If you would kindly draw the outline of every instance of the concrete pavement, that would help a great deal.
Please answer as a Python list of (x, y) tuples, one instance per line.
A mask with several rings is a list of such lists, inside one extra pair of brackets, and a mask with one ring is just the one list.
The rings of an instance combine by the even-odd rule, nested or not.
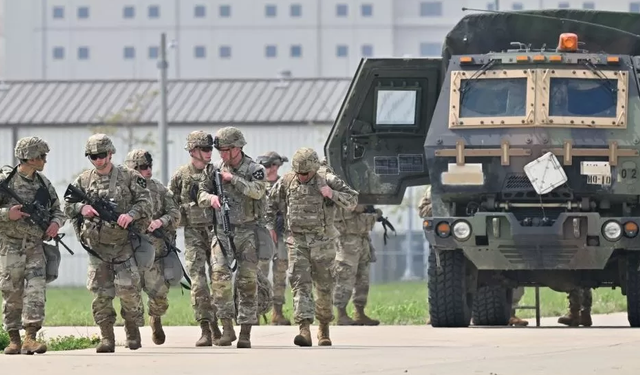
[[(237, 375), (260, 374), (265, 375), (291, 373), (302, 375), (409, 374), (489, 374), (493, 375), (516, 374), (520, 375), (558, 373), (563, 375), (608, 374), (637, 374), (640, 368), (640, 331), (628, 327), (626, 314), (594, 315), (594, 328), (570, 328), (558, 325), (555, 318), (543, 318), (540, 328), (535, 327), (535, 320), (530, 320), (530, 326), (524, 328), (504, 327), (496, 328), (474, 327), (459, 329), (422, 326), (331, 327), (332, 347), (298, 348), (292, 344), (298, 327), (284, 327), (266, 326), (254, 327), (252, 334), (253, 349), (238, 349), (231, 347), (195, 348), (194, 343), (199, 336), (199, 327), (165, 327), (168, 341), (160, 347), (151, 343), (149, 326), (142, 329), (143, 348), (133, 352), (120, 346), (114, 354), (97, 354), (94, 349), (62, 352), (49, 352), (43, 355), (27, 356), (0, 356), (0, 367), (3, 373), (11, 374), (26, 373), (56, 375), (69, 374), (98, 375), (115, 374), (120, 375), (149, 372), (155, 375), (178, 375), (220, 373)], [(44, 332), (47, 337), (98, 333), (97, 327), (45, 327)], [(120, 343), (124, 340), (123, 327), (117, 327), (116, 338)], [(317, 325), (312, 328), (315, 346)]]

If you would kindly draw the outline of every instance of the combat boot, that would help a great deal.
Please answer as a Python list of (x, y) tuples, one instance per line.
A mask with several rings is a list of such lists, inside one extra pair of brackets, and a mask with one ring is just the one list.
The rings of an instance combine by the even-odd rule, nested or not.
[(252, 325), (250, 324), (242, 324), (237, 344), (237, 348), (251, 348), (250, 335)]
[(342, 325), (340, 326), (349, 325), (356, 325), (354, 320), (350, 317), (348, 315), (346, 311), (346, 307), (342, 308), (337, 308), (338, 312), (337, 326), (338, 325)]
[(299, 334), (295, 336), (294, 340), (294, 344), (298, 346), (304, 347), (308, 347), (312, 346), (312, 340), (310, 332), (310, 322), (307, 320), (303, 320), (299, 326), (299, 330), (300, 330)]
[(4, 349), (4, 354), (11, 355), (16, 354), (20, 354), (21, 352), (21, 348), (22, 344), (19, 330), (9, 330), (8, 334), (10, 338), (10, 342), (8, 346)]
[(222, 336), (219, 341), (219, 346), (230, 346), (237, 338), (234, 329), (233, 323), (231, 319), (221, 319), (223, 327), (223, 332)]
[(327, 323), (320, 323), (318, 332), (317, 336), (318, 340), (318, 346), (331, 346), (332, 344), (329, 333), (329, 324)]
[(101, 341), (96, 348), (96, 353), (111, 353), (115, 352), (115, 341), (114, 328), (113, 324), (109, 323), (104, 323), (100, 325), (101, 337)]
[(212, 334), (212, 341), (213, 345), (219, 346), (221, 344), (219, 343), (221, 336), (222, 338), (222, 333), (218, 325), (217, 318), (215, 318), (210, 324), (210, 326)]
[(150, 324), (152, 331), (152, 341), (157, 345), (161, 345), (166, 341), (166, 336), (162, 326), (161, 317), (157, 316), (150, 316)]
[(201, 337), (196, 341), (195, 346), (198, 347), (208, 346), (212, 346), (212, 333), (210, 327), (210, 322), (207, 320), (201, 320), (200, 323), (201, 333)]
[(530, 323), (529, 322), (520, 318), (513, 314), (509, 320), (509, 326), (526, 326)]
[(286, 325), (290, 327), (291, 323), (288, 319), (284, 317), (282, 309), (283, 306), (278, 304), (274, 304), (273, 307), (273, 312), (271, 322), (272, 325)]
[(558, 319), (558, 323), (573, 327), (578, 327), (580, 323), (580, 317), (579, 310), (575, 309), (570, 309), (569, 313), (567, 315), (563, 316)]
[(590, 313), (590, 310), (584, 310), (580, 312), (580, 325), (585, 326), (583, 327), (588, 327), (592, 326), (592, 321)]
[(30, 326), (25, 328), (26, 333), (25, 340), (22, 344), (21, 351), (22, 354), (31, 355), (35, 353), (42, 354), (46, 352), (47, 348), (46, 344), (36, 341), (36, 335), (41, 327)]
[(378, 320), (372, 319), (365, 314), (364, 310), (364, 306), (355, 306), (356, 312), (354, 315), (354, 324), (357, 325), (371, 326), (375, 326), (379, 325), (380, 322)]
[(141, 337), (139, 327), (135, 323), (125, 322), (126, 343), (125, 347), (131, 350), (138, 350), (141, 346)]

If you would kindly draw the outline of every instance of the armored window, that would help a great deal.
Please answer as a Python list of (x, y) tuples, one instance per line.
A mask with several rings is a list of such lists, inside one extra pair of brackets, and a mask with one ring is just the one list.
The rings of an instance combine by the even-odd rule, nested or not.
[(376, 91), (375, 114), (375, 125), (397, 125), (414, 126), (416, 123), (416, 108), (418, 91), (414, 89), (380, 89)]
[(628, 73), (624, 71), (616, 71), (604, 70), (592, 71), (588, 69), (570, 70), (552, 69), (541, 72), (540, 92), (549, 94), (542, 96), (538, 119), (542, 125), (553, 126), (585, 127), (602, 126), (621, 128), (626, 127), (627, 103)]
[(510, 127), (534, 124), (535, 80), (535, 72), (531, 70), (490, 70), (483, 73), (472, 71), (451, 71), (451, 84), (449, 118), (449, 127), (463, 128), (476, 127)]

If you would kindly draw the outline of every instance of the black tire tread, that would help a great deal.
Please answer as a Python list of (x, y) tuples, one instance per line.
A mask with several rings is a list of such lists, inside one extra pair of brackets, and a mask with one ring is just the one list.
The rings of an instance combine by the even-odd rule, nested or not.
[(471, 318), (470, 308), (467, 304), (465, 279), (466, 280), (465, 270), (466, 260), (462, 251), (458, 250), (450, 251), (442, 251), (440, 254), (440, 262), (442, 270), (438, 272), (435, 255), (435, 251), (432, 250), (429, 256), (428, 281), (428, 293), (429, 311), (432, 327), (469, 327)]

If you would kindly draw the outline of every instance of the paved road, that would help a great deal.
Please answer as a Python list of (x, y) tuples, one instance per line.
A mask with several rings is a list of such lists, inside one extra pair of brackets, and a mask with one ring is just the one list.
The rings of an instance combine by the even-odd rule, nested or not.
[[(22, 374), (27, 367), (29, 374), (66, 375), (76, 374), (91, 375), (112, 375), (139, 374), (143, 371), (158, 375), (220, 374), (241, 375), (257, 374), (266, 375), (292, 373), (297, 375), (414, 374), (453, 374), (522, 375), (554, 373), (563, 375), (610, 374), (638, 374), (640, 366), (640, 331), (628, 327), (625, 314), (594, 315), (594, 328), (574, 328), (560, 327), (554, 318), (542, 319), (542, 327), (510, 328), (492, 328), (474, 327), (463, 329), (437, 329), (425, 326), (331, 327), (332, 347), (297, 348), (292, 341), (297, 329), (293, 327), (262, 326), (253, 328), (253, 349), (237, 349), (233, 347), (194, 348), (193, 344), (199, 335), (199, 327), (167, 327), (167, 343), (157, 347), (151, 342), (149, 327), (143, 327), (143, 348), (133, 352), (118, 346), (115, 353), (98, 355), (93, 349), (64, 352), (49, 352), (43, 355), (27, 356), (0, 356), (0, 367), (3, 374)], [(64, 335), (97, 333), (96, 328), (48, 327), (44, 333), (49, 337)], [(123, 329), (119, 326), (116, 334), (118, 342), (124, 339)], [(315, 338), (317, 326), (311, 331)]]

